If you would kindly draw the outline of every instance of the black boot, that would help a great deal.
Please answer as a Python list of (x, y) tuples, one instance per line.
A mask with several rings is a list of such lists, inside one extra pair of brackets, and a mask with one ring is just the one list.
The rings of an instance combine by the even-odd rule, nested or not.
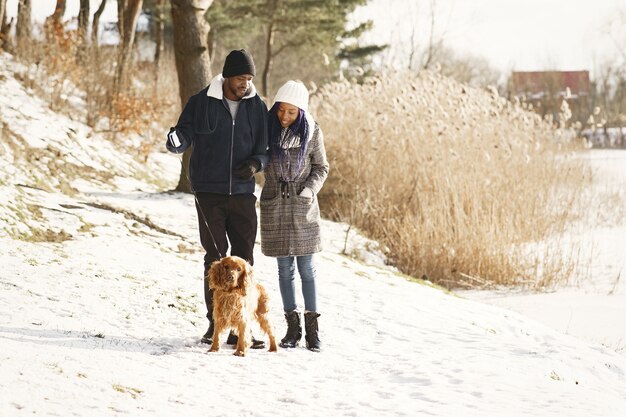
[(296, 310), (285, 313), (285, 318), (287, 322), (287, 331), (285, 336), (281, 340), (278, 346), (285, 348), (292, 348), (296, 347), (298, 343), (302, 336), (302, 329), (301, 324), (300, 317), (298, 312)]
[(212, 344), (212, 340), (214, 331), (214, 323), (211, 316), (209, 320), (210, 324), (208, 329), (201, 339), (201, 343), (208, 344)]
[(205, 282), (205, 301), (207, 308), (207, 318), (210, 324), (208, 329), (201, 339), (201, 343), (208, 344), (212, 344), (212, 340), (214, 331), (213, 308), (213, 290), (209, 289)]
[(317, 319), (321, 314), (314, 312), (304, 312), (305, 327), (306, 335), (305, 334), (306, 346), (311, 351), (319, 352), (321, 349), (321, 342), (318, 335), (318, 323)]
[[(263, 340), (259, 340), (257, 339), (253, 336), (251, 336), (251, 344), (250, 348), (253, 349), (264, 349), (265, 347), (265, 343)], [(238, 341), (238, 336), (231, 330), (227, 338), (226, 344), (230, 345), (236, 345)]]

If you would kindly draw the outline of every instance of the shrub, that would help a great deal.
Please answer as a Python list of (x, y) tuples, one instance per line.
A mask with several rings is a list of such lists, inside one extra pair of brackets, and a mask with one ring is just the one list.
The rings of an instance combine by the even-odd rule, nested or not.
[(433, 73), (412, 74), (397, 72), (373, 78), (361, 85), (339, 82), (326, 85), (312, 98), (312, 107), (323, 129), (331, 168), (329, 179), (320, 196), (323, 211), (329, 217), (355, 225), (388, 248), (389, 259), (405, 273), (451, 287), (465, 286), (520, 285), (538, 287), (569, 280), (577, 261), (570, 255), (577, 250), (562, 247), (560, 238), (554, 247), (537, 243), (563, 234), (567, 225), (580, 215), (583, 204), (581, 190), (591, 177), (581, 161), (567, 155), (571, 146), (558, 141), (560, 132), (537, 115), (491, 92), (473, 89)]
[(156, 147), (162, 148), (164, 125), (172, 124), (180, 111), (177, 79), (173, 51), (165, 51), (158, 69), (153, 62), (138, 62), (130, 67), (128, 76), (132, 81), (127, 89), (117, 95), (113, 89), (117, 51), (117, 47), (106, 45), (82, 45), (76, 31), (70, 31), (61, 26), (38, 30), (46, 35), (44, 39), (33, 39), (26, 48), (20, 49), (18, 57), (26, 66), (23, 74), (16, 74), (22, 83), (34, 90), (49, 103), (51, 109), (68, 115), (73, 119), (81, 120), (97, 130), (111, 133), (110, 137), (114, 140), (120, 135), (138, 134), (141, 139), (141, 146), (136, 147), (138, 157), (145, 161), (149, 152)]

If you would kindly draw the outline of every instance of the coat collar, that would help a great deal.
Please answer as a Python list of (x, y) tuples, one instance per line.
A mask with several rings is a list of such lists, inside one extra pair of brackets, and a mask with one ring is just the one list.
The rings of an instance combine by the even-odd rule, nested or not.
[[(219, 100), (223, 100), (224, 96), (223, 95), (223, 88), (224, 78), (221, 73), (213, 78), (210, 83), (209, 87), (207, 91), (207, 96), (215, 98)], [(248, 94), (241, 99), (246, 99), (253, 98), (257, 93), (256, 87), (251, 82), (250, 90)]]
[(312, 115), (307, 111), (306, 113), (305, 111), (305, 118), (309, 127), (308, 132), (308, 140), (309, 142), (312, 138), (315, 130), (315, 125), (316, 123)]

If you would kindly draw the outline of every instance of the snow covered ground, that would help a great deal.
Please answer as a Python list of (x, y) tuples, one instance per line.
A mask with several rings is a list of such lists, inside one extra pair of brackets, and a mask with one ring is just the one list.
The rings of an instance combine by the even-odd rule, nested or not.
[[(251, 350), (246, 358), (235, 357), (227, 346), (213, 354), (198, 342), (207, 325), (202, 297), (202, 266), (192, 196), (159, 191), (173, 186), (180, 165), (175, 155), (153, 153), (145, 167), (119, 152), (109, 142), (79, 123), (50, 112), (36, 96), (13, 79), (14, 63), (5, 55), (0, 57), (0, 294), (0, 416), (44, 415), (49, 416), (416, 416), (622, 416), (626, 411), (626, 357), (603, 345), (573, 337), (513, 311), (463, 298), (430, 286), (412, 282), (384, 264), (373, 243), (351, 232), (347, 250), (357, 258), (342, 255), (346, 225), (324, 221), (325, 250), (317, 258), (322, 353), (311, 353), (303, 347), (271, 353)], [(279, 337), (284, 331), (275, 261), (256, 250), (255, 274), (270, 292), (273, 322)]]
[[(461, 293), (465, 297), (510, 309), (537, 320), (563, 333), (573, 335), (595, 343), (599, 343), (615, 350), (626, 356), (626, 216), (626, 150), (592, 150), (588, 155), (594, 173), (593, 180), (595, 189), (613, 192), (614, 197), (611, 209), (622, 214), (621, 222), (613, 225), (602, 225), (592, 228), (584, 228), (571, 234), (585, 250), (591, 261), (586, 279), (573, 286), (561, 287), (553, 291), (544, 293), (514, 292), (510, 290), (500, 291), (470, 291)], [(591, 213), (592, 217), (601, 218), (603, 213)]]

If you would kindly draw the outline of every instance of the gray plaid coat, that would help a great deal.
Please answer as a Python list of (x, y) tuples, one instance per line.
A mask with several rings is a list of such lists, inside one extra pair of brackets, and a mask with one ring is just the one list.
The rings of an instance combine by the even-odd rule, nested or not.
[[(305, 154), (301, 172), (296, 174), (293, 181), (287, 182), (281, 182), (281, 167), (277, 159), (273, 157), (265, 169), (265, 182), (260, 199), (261, 247), (264, 255), (273, 257), (296, 256), (308, 255), (321, 251), (320, 220), (320, 214), (317, 195), (328, 175), (329, 167), (325, 151), (322, 132), (317, 123), (313, 122), (314, 128)], [(290, 166), (296, 166), (296, 159), (299, 148), (288, 149)], [(314, 194), (312, 198), (298, 196), (304, 187), (310, 188)], [(284, 173), (286, 164), (284, 160), (282, 169)]]

